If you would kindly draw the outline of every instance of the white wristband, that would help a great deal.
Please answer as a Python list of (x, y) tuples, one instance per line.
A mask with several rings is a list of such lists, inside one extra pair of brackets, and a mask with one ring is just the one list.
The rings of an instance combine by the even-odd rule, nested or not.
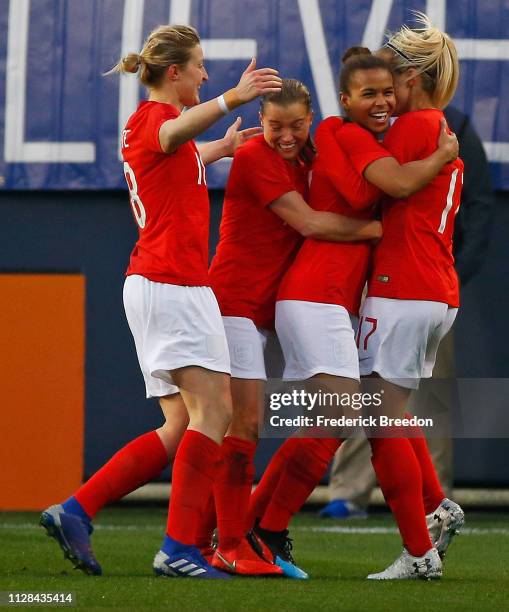
[(224, 98), (224, 95), (221, 95), (217, 97), (217, 101), (220, 109), (223, 113), (225, 115), (229, 113), (230, 112)]

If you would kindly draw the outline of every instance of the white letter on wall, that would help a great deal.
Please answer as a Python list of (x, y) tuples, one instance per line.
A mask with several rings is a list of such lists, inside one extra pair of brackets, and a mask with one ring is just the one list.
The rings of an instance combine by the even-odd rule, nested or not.
[(299, 9), (312, 73), (322, 117), (326, 117), (339, 114), (339, 104), (325, 38), (318, 0), (298, 0)]
[(16, 162), (33, 163), (41, 162), (48, 163), (91, 163), (95, 162), (95, 146), (93, 142), (25, 142), (26, 84), (26, 73), (30, 4), (30, 0), (12, 0), (9, 4), (8, 39), (6, 79), (5, 126), (4, 156), (6, 162), (12, 163)]
[[(124, 9), (122, 34), (121, 49), (121, 58), (131, 52), (137, 52), (141, 49), (144, 6), (144, 0), (125, 0)], [(120, 75), (119, 94), (118, 134), (122, 134), (124, 128), (130, 115), (136, 110), (139, 98), (139, 84), (138, 79), (132, 75)], [(122, 160), (120, 138), (118, 151), (119, 159)]]

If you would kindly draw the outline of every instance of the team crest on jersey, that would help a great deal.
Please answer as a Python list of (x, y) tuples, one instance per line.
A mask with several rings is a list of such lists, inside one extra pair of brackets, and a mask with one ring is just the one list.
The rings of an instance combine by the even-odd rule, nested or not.
[(387, 283), (390, 281), (390, 277), (387, 275), (379, 275), (378, 274), (377, 279), (380, 282)]

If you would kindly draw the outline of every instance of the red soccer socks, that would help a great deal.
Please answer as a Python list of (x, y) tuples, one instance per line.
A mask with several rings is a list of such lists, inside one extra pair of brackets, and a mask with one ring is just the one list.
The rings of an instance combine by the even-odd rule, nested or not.
[[(423, 487), (422, 491), (426, 515), (429, 514), (435, 510), (446, 496), (441, 486), (433, 463), (431, 458), (425, 436), (422, 430), (419, 426), (414, 426), (409, 428), (410, 430), (409, 439), (420, 466), (422, 475), (422, 481)], [(407, 413), (403, 416), (409, 419), (413, 416)]]
[(98, 511), (107, 504), (117, 500), (159, 475), (168, 464), (168, 457), (164, 446), (156, 431), (152, 431), (136, 438), (121, 449), (73, 495), (89, 517), (93, 518)]
[(246, 514), (248, 509), (254, 475), (254, 457), (256, 450), (256, 443), (251, 441), (232, 436), (226, 436), (223, 441), (220, 452), (221, 458), (214, 484), (214, 489), (219, 537), (219, 547), (224, 551), (236, 548), (241, 544), (246, 532)]
[(167, 536), (185, 545), (196, 545), (196, 535), (202, 520), (203, 511), (211, 494), (221, 447), (213, 440), (200, 432), (192, 430), (187, 430), (181, 441), (174, 460), (172, 479), (172, 490), (169, 507), (167, 527)]
[(260, 523), (260, 528), (271, 531), (281, 531), (287, 529), (292, 516), (299, 511), (323, 476), (329, 464), (343, 440), (330, 438), (301, 438), (296, 440), (286, 462), (282, 469), (280, 477), (271, 499)]
[(409, 440), (405, 438), (371, 438), (370, 443), (373, 451), (372, 462), (383, 494), (396, 519), (405, 547), (411, 555), (419, 557), (423, 555), (432, 547), (426, 523), (422, 493), (422, 478), (419, 463)]

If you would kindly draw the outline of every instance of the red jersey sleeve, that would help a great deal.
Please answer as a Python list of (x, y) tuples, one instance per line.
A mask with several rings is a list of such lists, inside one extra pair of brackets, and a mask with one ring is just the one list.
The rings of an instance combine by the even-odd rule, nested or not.
[(154, 152), (159, 153), (163, 152), (160, 145), (159, 136), (159, 131), (163, 123), (179, 116), (179, 113), (177, 109), (171, 105), (166, 104), (164, 105), (154, 105), (147, 117), (147, 121), (144, 127), (143, 142), (147, 149)]
[(242, 183), (244, 189), (248, 190), (253, 197), (253, 201), (264, 208), (286, 193), (296, 190), (295, 182), (290, 175), (285, 161), (267, 145), (264, 145), (264, 150), (258, 151), (252, 147), (248, 148), (241, 147), (236, 154), (234, 162), (237, 166), (235, 175)]
[(340, 146), (360, 175), (363, 175), (364, 171), (369, 164), (379, 159), (391, 156), (389, 152), (381, 145), (371, 133), (357, 124), (350, 122), (346, 122), (337, 134), (337, 140)]
[[(315, 166), (326, 173), (334, 188), (348, 203), (353, 209), (362, 209), (370, 206), (383, 194), (378, 188), (370, 183), (362, 176), (362, 172), (352, 162), (341, 146), (342, 134), (349, 124), (344, 124), (341, 118), (332, 117), (323, 121), (317, 129), (315, 138), (318, 154)], [(378, 147), (366, 156), (369, 162), (389, 155), (386, 150), (375, 142)]]
[(384, 146), (397, 160), (401, 164), (422, 159), (428, 156), (432, 139), (436, 145), (430, 149), (436, 148), (438, 139), (438, 133), (435, 126), (431, 126), (427, 120), (422, 120), (418, 113), (412, 112), (407, 115), (403, 115), (394, 122), (384, 139)]

